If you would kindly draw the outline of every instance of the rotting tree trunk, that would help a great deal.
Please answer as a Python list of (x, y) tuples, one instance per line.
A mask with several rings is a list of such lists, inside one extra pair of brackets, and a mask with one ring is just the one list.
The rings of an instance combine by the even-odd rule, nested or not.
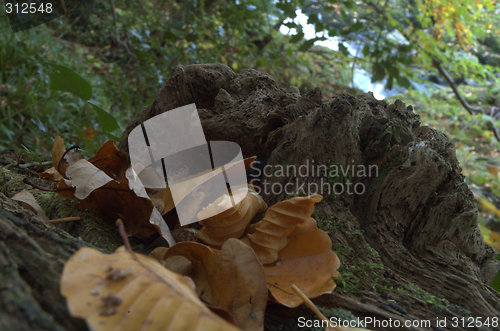
[[(365, 165), (378, 165), (378, 176), (349, 178), (353, 182), (363, 183), (366, 190), (363, 194), (328, 195), (317, 207), (318, 224), (330, 227), (330, 236), (346, 270), (350, 270), (358, 279), (354, 291), (339, 290), (332, 295), (319, 298), (324, 307), (344, 307), (359, 316), (400, 319), (477, 316), (498, 316), (500, 309), (500, 295), (488, 286), (499, 268), (494, 249), (485, 244), (477, 226), (477, 211), (473, 203), (473, 197), (462, 176), (453, 145), (443, 133), (420, 124), (418, 116), (400, 100), (390, 105), (373, 97), (370, 93), (358, 96), (340, 94), (324, 100), (318, 89), (301, 96), (297, 89), (284, 90), (269, 75), (253, 70), (246, 70), (236, 75), (228, 66), (214, 64), (182, 66), (175, 69), (154, 102), (132, 119), (120, 142), (120, 147), (126, 150), (128, 132), (143, 121), (168, 110), (190, 103), (196, 103), (207, 140), (226, 140), (238, 142), (245, 156), (255, 155), (268, 166), (277, 169), (277, 165), (304, 165), (313, 162), (317, 165)], [(269, 187), (274, 183), (318, 183), (320, 179), (289, 174), (261, 178)], [(265, 201), (271, 204), (286, 198), (285, 194), (264, 194)], [(433, 304), (433, 298), (445, 298), (444, 304)]]
[[(325, 195), (315, 214), (318, 224), (330, 234), (335, 250), (343, 263), (337, 289), (331, 295), (324, 295), (316, 300), (327, 316), (368, 316), (386, 320), (429, 319), (436, 317), (497, 316), (500, 309), (500, 295), (487, 285), (499, 268), (494, 250), (484, 243), (477, 228), (476, 213), (470, 191), (464, 183), (453, 147), (444, 134), (430, 128), (420, 126), (417, 115), (400, 101), (390, 106), (368, 94), (357, 96), (338, 94), (324, 101), (318, 89), (301, 96), (297, 89), (284, 90), (268, 75), (252, 70), (243, 71), (237, 75), (225, 65), (193, 65), (176, 68), (153, 104), (147, 107), (131, 121), (120, 142), (121, 149), (126, 149), (127, 133), (142, 121), (168, 110), (193, 102), (197, 104), (207, 140), (230, 140), (240, 144), (245, 156), (256, 155), (268, 165), (302, 165), (314, 160), (315, 164), (336, 165), (378, 165), (378, 176), (349, 179), (366, 185), (366, 192), (358, 195)], [(70, 235), (58, 226), (47, 225), (0, 193), (0, 330), (74, 330), (85, 329), (84, 321), (69, 316), (64, 299), (59, 292), (59, 280), (64, 261), (86, 242), (76, 238), (80, 233), (69, 229)], [(312, 316), (304, 309), (289, 309), (270, 303), (266, 317), (266, 329), (297, 329), (297, 316)], [(261, 183), (318, 183), (321, 177), (276, 176), (261, 178)], [(283, 194), (262, 194), (269, 205), (288, 197)], [(101, 231), (99, 237), (109, 236), (109, 241), (116, 242), (116, 232), (113, 237)], [(9, 178), (0, 178), (0, 183), (6, 183)]]

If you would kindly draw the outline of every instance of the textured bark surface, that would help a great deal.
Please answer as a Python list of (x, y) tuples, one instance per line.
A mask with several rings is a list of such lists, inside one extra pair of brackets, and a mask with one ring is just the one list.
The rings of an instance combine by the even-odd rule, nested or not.
[(0, 330), (86, 330), (85, 321), (73, 318), (68, 314), (65, 301), (59, 290), (59, 280), (65, 261), (79, 248), (85, 244), (82, 240), (76, 239), (64, 231), (51, 226), (0, 193)]
[[(420, 125), (418, 116), (401, 102), (389, 105), (383, 101), (378, 101), (370, 94), (355, 96), (340, 93), (323, 99), (320, 90), (313, 90), (302, 96), (297, 89), (282, 90), (268, 74), (250, 70), (236, 74), (225, 65), (193, 65), (175, 68), (155, 101), (132, 119), (120, 142), (121, 149), (126, 149), (128, 132), (143, 121), (165, 111), (193, 102), (197, 104), (207, 140), (226, 140), (238, 142), (245, 156), (255, 155), (267, 165), (302, 165), (313, 160), (316, 164), (343, 165), (378, 165), (378, 175), (367, 178), (353, 176), (350, 180), (364, 184), (367, 191), (359, 195), (326, 195), (314, 215), (320, 227), (327, 231), (342, 262), (341, 277), (336, 280), (339, 286), (333, 293), (316, 299), (326, 315), (348, 318), (368, 316), (383, 319), (404, 320), (440, 317), (497, 316), (500, 309), (500, 295), (487, 285), (499, 268), (495, 258), (495, 251), (484, 243), (477, 227), (476, 213), (471, 192), (464, 183), (453, 146), (443, 133)], [(59, 291), (59, 280), (64, 261), (80, 247), (90, 243), (108, 252), (121, 243), (114, 229), (97, 230), (95, 222), (67, 225), (49, 226), (0, 193), (0, 330), (74, 330), (85, 329), (84, 322), (70, 317)], [(266, 328), (270, 330), (297, 330), (297, 316), (313, 317), (307, 309), (289, 309), (270, 303), (266, 316)], [(293, 176), (260, 177), (268, 183), (317, 183), (321, 178)], [(61, 212), (58, 208), (63, 205), (60, 199), (49, 197), (48, 201), (55, 210), (48, 212), (49, 217), (76, 216), (75, 212)], [(3, 192), (10, 196), (18, 192), (9, 186), (13, 180), (2, 170), (0, 177)], [(271, 204), (288, 197), (284, 194), (262, 194), (267, 203)]]

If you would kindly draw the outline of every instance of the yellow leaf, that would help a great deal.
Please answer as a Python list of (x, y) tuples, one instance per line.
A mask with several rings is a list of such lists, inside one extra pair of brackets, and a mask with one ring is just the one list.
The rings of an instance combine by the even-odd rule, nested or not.
[(337, 256), (331, 249), (332, 244), (328, 235), (323, 231), (317, 228), (315, 220), (309, 217), (305, 222), (295, 227), (293, 232), (290, 234), (287, 246), (279, 252), (279, 260), (274, 264), (268, 265), (264, 265), (264, 270), (269, 289), (273, 297), (280, 303), (288, 307), (298, 307), (302, 302), (302, 300), (293, 290), (291, 285), (296, 284), (309, 298), (313, 298), (325, 293), (330, 293), (336, 286), (332, 278), (339, 275), (338, 269), (341, 264)]
[(475, 193), (475, 197), (478, 202), (479, 202), (481, 209), (482, 209), (497, 216), (495, 217), (500, 218), (500, 210), (496, 208), (496, 206), (492, 203), (486, 199), (476, 194)]
[[(219, 247), (223, 244), (226, 239), (231, 238), (240, 238), (250, 222), (258, 213), (264, 211), (267, 206), (261, 197), (249, 185), (247, 193), (246, 190), (234, 190), (231, 198), (229, 195), (223, 195), (212, 204), (200, 212), (198, 217), (203, 220), (199, 222), (203, 227), (198, 233), (198, 238), (202, 241), (212, 246)], [(203, 214), (207, 213), (211, 214), (211, 207), (218, 208), (223, 205), (232, 206), (223, 212), (211, 217), (204, 219)], [(233, 197), (241, 201), (233, 207), (232, 203)], [(238, 198), (238, 194), (247, 194), (242, 198)]]
[(200, 296), (205, 302), (230, 312), (233, 316), (238, 326), (244, 330), (263, 330), (264, 314), (268, 298), (268, 293), (263, 268), (252, 249), (237, 239), (231, 238), (225, 241), (220, 251), (215, 250), (201, 244), (193, 242), (180, 242), (168, 249), (164, 257), (167, 262), (174, 257), (182, 256), (192, 262), (193, 269), (190, 274), (196, 285), (196, 289)]
[(39, 177), (47, 179), (58, 182), (59, 181), (65, 178), (57, 171), (55, 167), (52, 167), (46, 170), (41, 173), (39, 173)]
[(32, 210), (34, 212), (44, 220), (47, 221), (49, 220), (43, 209), (41, 207), (37, 202), (34, 196), (29, 192), (25, 190), (24, 190), (12, 196), (12, 199), (21, 202), (25, 208)]
[(491, 174), (497, 178), (498, 178), (498, 176), (499, 166), (494, 164), (488, 163), (486, 163), (486, 167), (487, 171), (491, 173)]
[(61, 293), (66, 297), (68, 307), (72, 315), (86, 319), (90, 329), (98, 331), (117, 330), (207, 330), (211, 331), (224, 330), (237, 330), (237, 328), (213, 313), (201, 302), (193, 289), (192, 281), (188, 278), (169, 271), (152, 258), (138, 254), (136, 259), (123, 247), (118, 248), (113, 254), (104, 254), (92, 248), (84, 247), (79, 250), (66, 262), (61, 279)]

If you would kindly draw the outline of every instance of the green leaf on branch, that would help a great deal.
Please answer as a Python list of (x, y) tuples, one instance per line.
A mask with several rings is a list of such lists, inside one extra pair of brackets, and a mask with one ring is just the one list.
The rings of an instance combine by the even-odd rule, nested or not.
[(385, 66), (380, 63), (374, 63), (372, 69), (373, 74), (371, 80), (373, 82), (382, 81), (385, 76)]
[(306, 51), (311, 48), (314, 44), (314, 42), (318, 39), (314, 38), (313, 39), (307, 40), (302, 43), (299, 47), (299, 51)]
[(348, 55), (350, 54), (348, 49), (347, 48), (343, 43), (339, 43), (338, 47), (342, 54), (349, 56)]
[(304, 37), (304, 33), (302, 31), (298, 31), (297, 34), (293, 35), (290, 39), (290, 42), (293, 43), (297, 43), (303, 40)]
[(49, 86), (51, 90), (69, 92), (77, 96), (85, 101), (89, 100), (92, 96), (92, 88), (89, 82), (76, 73), (71, 69), (64, 66), (53, 63), (45, 63), (50, 66), (53, 70), (49, 75), (50, 79), (50, 84)]
[(119, 128), (119, 126), (115, 118), (105, 110), (99, 106), (89, 101), (88, 100), (88, 104), (89, 104), (93, 107), (96, 112), (97, 116), (97, 121), (102, 130), (109, 132), (114, 131), (114, 130)]

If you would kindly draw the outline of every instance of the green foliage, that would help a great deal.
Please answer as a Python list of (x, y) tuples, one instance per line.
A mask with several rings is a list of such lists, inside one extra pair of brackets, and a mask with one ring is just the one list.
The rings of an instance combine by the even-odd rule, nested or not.
[(53, 63), (48, 62), (45, 64), (53, 68), (53, 71), (49, 73), (50, 83), (50, 89), (56, 91), (63, 91), (72, 93), (80, 98), (85, 101), (89, 100), (92, 96), (92, 90), (91, 86), (88, 81), (83, 78), (70, 69), (61, 65)]
[[(496, 291), (500, 292), (500, 270), (495, 277), (491, 285), (491, 287), (495, 289)], [(500, 260), (500, 254), (498, 254), (496, 258), (499, 262)]]
[(89, 101), (88, 100), (88, 104), (89, 104), (93, 107), (96, 112), (97, 117), (97, 121), (100, 127), (106, 132), (110, 133), (115, 130), (119, 128), (119, 125), (116, 119), (108, 112), (99, 106)]
[(110, 137), (117, 138), (111, 133), (120, 127), (112, 114), (92, 103), (86, 103), (92, 97), (107, 105), (109, 100), (102, 89), (96, 89), (93, 96), (91, 85), (99, 86), (101, 82), (92, 71), (94, 63), (101, 63), (90, 56), (87, 50), (67, 42), (54, 42), (51, 30), (43, 25), (33, 29), (16, 33), (5, 31), (5, 38), (0, 38), (0, 100), (2, 111), (0, 115), (0, 151), (7, 148), (20, 149), (22, 145), (32, 156), (50, 149), (54, 135), (63, 135), (68, 143), (78, 143), (91, 154), (104, 141)]
[(498, 69), (486, 64), (481, 64), (477, 55), (477, 47), (484, 44), (484, 40), (499, 33), (492, 28), (498, 26), (499, 21), (494, 2), (490, 0), (440, 0), (436, 1), (422, 0), (371, 1), (333, 0), (308, 0), (301, 9), (314, 19), (308, 22), (315, 25), (317, 31), (326, 31), (330, 37), (337, 37), (340, 42), (339, 49), (345, 53), (347, 49), (341, 45), (346, 42), (363, 48), (355, 57), (361, 57), (359, 64), (372, 73), (372, 82), (386, 80), (386, 88), (392, 88), (395, 83), (405, 87), (409, 87), (409, 79), (418, 80), (422, 70), (430, 71), (435, 70), (433, 60), (441, 62), (445, 68), (456, 77), (469, 77), (483, 84), (492, 79)]

